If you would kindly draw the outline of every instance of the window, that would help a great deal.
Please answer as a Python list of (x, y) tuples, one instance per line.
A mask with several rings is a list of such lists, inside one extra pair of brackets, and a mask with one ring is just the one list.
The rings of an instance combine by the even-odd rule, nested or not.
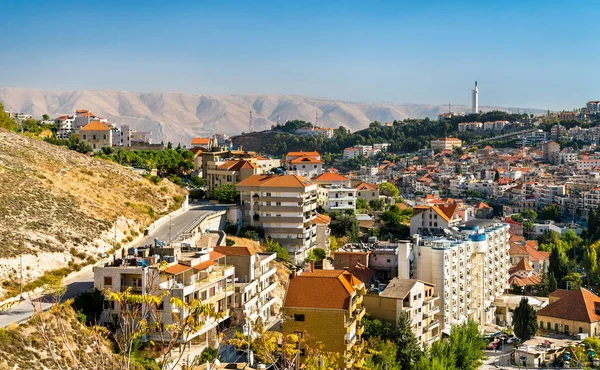
[(559, 329), (559, 327), (558, 323), (555, 323), (554, 328), (554, 329), (557, 333)]
[(103, 139), (106, 140), (106, 135), (103, 135)]
[(303, 321), (301, 322), (305, 321), (305, 315), (303, 314), (294, 314), (294, 321)]
[(542, 330), (544, 327), (544, 322), (542, 321), (540, 321), (540, 324), (539, 326)]
[(267, 192), (266, 195), (268, 197), (272, 196), (271, 195), (271, 193)]
[(112, 277), (105, 276), (104, 279), (104, 284), (105, 286), (110, 285), (112, 285)]
[(391, 259), (387, 259), (387, 262), (390, 263), (391, 261)]
[(84, 133), (83, 138), (83, 140), (86, 140), (86, 136)]
[(276, 202), (276, 206), (281, 206), (281, 202)]
[(579, 327), (579, 333), (583, 333), (583, 328), (581, 327)]
[(549, 322), (547, 322), (547, 330), (551, 330), (551, 323)]
[(94, 140), (96, 140), (96, 135), (93, 135), (92, 138)]

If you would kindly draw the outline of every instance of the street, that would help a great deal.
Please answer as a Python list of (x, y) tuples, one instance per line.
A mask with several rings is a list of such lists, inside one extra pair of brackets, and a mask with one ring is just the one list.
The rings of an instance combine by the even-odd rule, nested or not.
[[(135, 246), (154, 245), (154, 237), (164, 242), (168, 242), (170, 233), (172, 240), (176, 240), (185, 229), (191, 226), (201, 218), (209, 213), (224, 208), (205, 203), (200, 204), (190, 204), (190, 208), (185, 212), (175, 217), (170, 221), (150, 231), (149, 235), (142, 238)], [(27, 293), (23, 293), (27, 299), (19, 303), (0, 313), (0, 327), (5, 327), (13, 323), (17, 324), (30, 318), (34, 312), (34, 308), (31, 301), (27, 297)], [(84, 292), (93, 288), (93, 272), (90, 271), (65, 282), (67, 290), (62, 300), (72, 298)], [(46, 309), (52, 305), (39, 297), (36, 297), (32, 300), (36, 303), (36, 309)]]

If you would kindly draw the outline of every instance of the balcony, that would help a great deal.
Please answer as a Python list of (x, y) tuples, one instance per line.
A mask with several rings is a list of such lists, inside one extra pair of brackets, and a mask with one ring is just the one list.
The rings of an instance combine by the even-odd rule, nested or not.
[(425, 314), (426, 317), (430, 317), (434, 315), (439, 313), (440, 311), (439, 307), (435, 306), (434, 307), (428, 310)]
[(355, 315), (357, 320), (361, 320), (364, 316), (366, 311), (364, 307), (360, 307), (362, 308), (358, 308), (354, 311), (354, 315)]
[(364, 326), (361, 322), (361, 324), (358, 324), (357, 327), (356, 332), (357, 336), (362, 336), (364, 332)]
[(427, 330), (431, 330), (436, 327), (438, 327), (440, 323), (439, 320), (434, 320), (432, 321), (431, 321), (427, 327)]

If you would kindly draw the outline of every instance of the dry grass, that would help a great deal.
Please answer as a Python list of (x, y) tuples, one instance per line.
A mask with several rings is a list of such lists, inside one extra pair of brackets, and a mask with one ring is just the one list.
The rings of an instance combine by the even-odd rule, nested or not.
[[(142, 229), (156, 218), (167, 212), (186, 195), (184, 190), (168, 182), (158, 186), (136, 174), (114, 163), (95, 159), (70, 150), (6, 131), (0, 130), (0, 240), (0, 260), (17, 257), (21, 253), (36, 255), (43, 253), (64, 252), (68, 255), (70, 250), (75, 249), (81, 258), (81, 253), (94, 254), (98, 252), (98, 246), (104, 244), (100, 238), (112, 228), (117, 217), (136, 229)], [(55, 269), (63, 266), (44, 266), (43, 269)]]
[[(111, 349), (109, 342), (95, 332), (78, 321), (71, 307), (67, 305), (34, 317), (29, 323), (0, 330), (0, 369), (56, 369), (60, 367), (64, 369), (118, 369), (117, 360)], [(46, 325), (46, 332), (42, 333), (41, 326), (42, 320)], [(57, 353), (54, 360), (51, 355), (50, 347)]]

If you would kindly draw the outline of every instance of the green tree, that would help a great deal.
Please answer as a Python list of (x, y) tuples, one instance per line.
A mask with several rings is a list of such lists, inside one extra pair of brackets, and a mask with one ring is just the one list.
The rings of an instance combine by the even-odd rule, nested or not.
[(554, 274), (550, 274), (548, 288), (548, 292), (551, 293), (558, 289), (558, 283), (555, 277), (554, 278)]
[(0, 101), (0, 128), (6, 129), (8, 130), (15, 131), (16, 129), (16, 125), (13, 119), (11, 119), (7, 113), (6, 114), (4, 106)]
[(192, 176), (189, 181), (189, 184), (194, 187), (196, 188), (200, 188), (205, 186), (206, 185), (206, 181), (202, 178), (198, 176)]
[(239, 193), (237, 190), (235, 185), (229, 184), (224, 184), (214, 189), (210, 194), (210, 199), (214, 199), (219, 201), (221, 203), (228, 203), (226, 204), (237, 203), (239, 200)]
[(343, 214), (341, 215), (334, 213), (332, 216), (332, 221), (330, 226), (333, 234), (337, 237), (349, 236), (352, 240), (356, 240), (358, 238), (359, 226), (359, 222), (354, 215)]
[(526, 219), (531, 220), (536, 220), (538, 217), (538, 215), (534, 210), (530, 209), (522, 212), (521, 211), (521, 216)]
[(369, 201), (369, 204), (373, 211), (382, 211), (385, 205), (385, 203), (383, 199), (373, 199)]
[(385, 340), (378, 337), (372, 337), (368, 339), (368, 346), (371, 352), (367, 359), (364, 367), (368, 369), (381, 370), (400, 370), (401, 368), (396, 359), (397, 355), (397, 347), (395, 343), (390, 340)]
[(48, 121), (46, 120), (50, 120), (50, 116), (47, 114), (43, 114), (42, 118), (44, 119), (42, 120)]
[(362, 198), (357, 198), (356, 205), (357, 210), (369, 210), (370, 208), (370, 207), (366, 200)]
[(514, 311), (514, 315), (513, 319), (515, 335), (523, 341), (527, 341), (533, 337), (537, 331), (538, 327), (537, 317), (536, 313), (534, 309), (528, 302), (527, 298), (523, 297), (518, 307)]
[(590, 242), (594, 242), (600, 239), (600, 204), (594, 208), (589, 211), (587, 220), (588, 230), (588, 238)]
[(549, 204), (543, 208), (540, 214), (540, 218), (544, 220), (550, 220), (559, 221), (560, 217), (560, 209), (558, 205), (556, 204)]
[(567, 259), (565, 255), (558, 246), (554, 246), (550, 254), (549, 261), (549, 273), (554, 276), (557, 281), (561, 281), (563, 277), (567, 275), (568, 269)]
[(468, 321), (470, 322), (460, 325), (456, 325), (452, 327), (451, 334), (448, 341), (450, 345), (450, 353), (454, 354), (455, 362), (455, 368), (463, 370), (476, 370), (481, 366), (484, 355), (485, 342), (480, 335), (478, 326), (474, 321)]
[(396, 332), (396, 340), (397, 350), (396, 359), (403, 369), (410, 369), (419, 359), (423, 355), (415, 335), (412, 330), (410, 322), (405, 313), (399, 315)]
[(384, 195), (390, 197), (395, 198), (398, 196), (399, 192), (398, 188), (393, 184), (389, 182), (384, 182), (379, 185), (379, 191), (381, 195)]
[(569, 273), (563, 277), (562, 277), (560, 282), (561, 286), (565, 288), (566, 290), (567, 286), (569, 290), (576, 290), (580, 288), (582, 284), (582, 280), (579, 274), (572, 272), (574, 273)]
[(263, 248), (268, 252), (272, 252), (277, 254), (277, 259), (280, 261), (288, 262), (289, 260), (289, 253), (286, 248), (282, 246), (271, 238), (267, 237), (264, 243), (263, 244)]

